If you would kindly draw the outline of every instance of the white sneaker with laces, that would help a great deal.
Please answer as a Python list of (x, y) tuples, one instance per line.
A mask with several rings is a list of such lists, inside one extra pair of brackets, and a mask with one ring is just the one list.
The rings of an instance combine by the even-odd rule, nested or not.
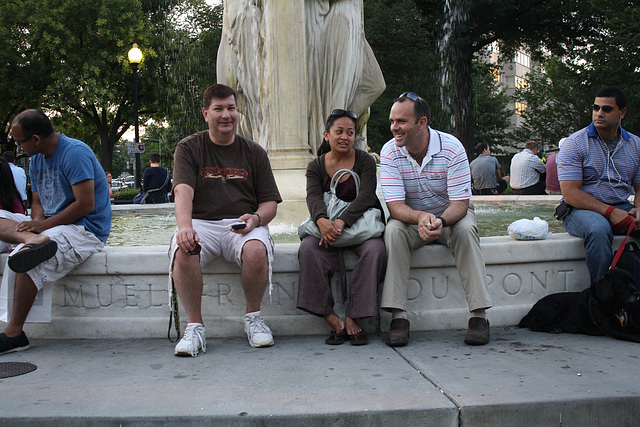
[(175, 347), (174, 354), (177, 356), (190, 356), (195, 357), (200, 353), (206, 353), (206, 339), (204, 326), (200, 323), (188, 323), (187, 327), (182, 338)]
[(245, 330), (249, 342), (252, 347), (268, 347), (274, 345), (274, 342), (271, 330), (265, 323), (259, 311), (251, 313), (248, 313), (244, 316)]

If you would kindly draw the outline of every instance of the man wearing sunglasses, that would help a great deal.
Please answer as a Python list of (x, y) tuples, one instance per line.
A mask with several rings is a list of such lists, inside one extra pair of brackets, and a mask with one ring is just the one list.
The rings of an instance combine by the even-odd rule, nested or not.
[(489, 342), (490, 332), (485, 310), (492, 305), (486, 281), (485, 261), (480, 247), (475, 213), (469, 203), (471, 196), (470, 170), (465, 148), (454, 136), (429, 128), (430, 110), (428, 103), (411, 91), (400, 95), (394, 102), (389, 117), (394, 138), (385, 144), (381, 151), (381, 185), (391, 215), (384, 236), (388, 257), (387, 268), (381, 300), (381, 308), (392, 313), (392, 319), (386, 343), (391, 346), (402, 346), (408, 343), (410, 324), (406, 314), (409, 280), (411, 251), (434, 242), (446, 245), (454, 256), (469, 307), (470, 315), (465, 343), (472, 345), (483, 345)]
[(640, 138), (624, 130), (621, 126), (621, 120), (625, 117), (627, 97), (623, 91), (615, 87), (606, 87), (596, 93), (592, 109), (592, 123), (587, 127), (571, 135), (565, 140), (557, 157), (557, 171), (564, 202), (573, 208), (563, 217), (563, 225), (570, 234), (584, 239), (586, 263), (592, 282), (599, 280), (609, 268), (613, 259), (612, 243), (614, 234), (626, 234), (633, 223), (632, 235), (640, 237), (640, 197), (636, 196), (633, 204), (627, 201), (634, 190), (636, 195), (640, 192)]
[(31, 157), (29, 172), (32, 189), (31, 217), (0, 210), (0, 241), (18, 245), (9, 257), (3, 274), (8, 275), (9, 286), (15, 286), (14, 303), (7, 326), (0, 336), (0, 354), (29, 349), (29, 341), (22, 329), (39, 290), (46, 284), (51, 283), (63, 277), (73, 268), (103, 247), (110, 233), (111, 221), (111, 209), (106, 175), (91, 148), (82, 142), (55, 132), (48, 117), (41, 111), (32, 109), (20, 112), (11, 123), (12, 141)]

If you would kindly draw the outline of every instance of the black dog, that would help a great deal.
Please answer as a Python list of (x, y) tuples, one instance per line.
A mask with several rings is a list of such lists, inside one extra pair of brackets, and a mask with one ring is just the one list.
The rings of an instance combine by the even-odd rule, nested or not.
[(625, 271), (617, 269), (608, 271), (601, 279), (582, 292), (569, 292), (547, 295), (536, 303), (529, 312), (520, 322), (518, 326), (522, 328), (527, 327), (534, 331), (553, 333), (577, 333), (598, 336), (606, 335), (617, 339), (640, 343), (640, 294), (633, 284), (633, 277)]

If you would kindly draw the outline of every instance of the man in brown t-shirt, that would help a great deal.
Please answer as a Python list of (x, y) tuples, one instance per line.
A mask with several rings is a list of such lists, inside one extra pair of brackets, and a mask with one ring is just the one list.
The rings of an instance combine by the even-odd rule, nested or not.
[(264, 347), (273, 345), (273, 338), (260, 313), (260, 305), (270, 278), (270, 267), (273, 256), (273, 245), (267, 225), (276, 215), (277, 203), (282, 201), (275, 182), (266, 151), (256, 143), (236, 134), (237, 108), (235, 90), (218, 83), (206, 89), (203, 99), (203, 114), (209, 130), (196, 133), (180, 141), (175, 150), (173, 185), (177, 230), (172, 237), (170, 251), (172, 277), (186, 313), (188, 322), (184, 335), (174, 349), (177, 356), (195, 356), (206, 351), (206, 341), (201, 309), (203, 285), (201, 267), (220, 255), (242, 268), (241, 279), (246, 299), (245, 332), (252, 347)]

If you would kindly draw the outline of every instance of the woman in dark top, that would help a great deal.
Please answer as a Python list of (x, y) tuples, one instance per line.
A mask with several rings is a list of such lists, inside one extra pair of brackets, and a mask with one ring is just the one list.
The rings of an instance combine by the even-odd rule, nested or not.
[[(318, 158), (310, 162), (306, 170), (307, 188), (307, 203), (311, 217), (320, 230), (322, 239), (306, 235), (302, 240), (298, 254), (300, 265), (300, 275), (297, 307), (318, 316), (322, 316), (332, 329), (325, 343), (333, 345), (341, 344), (347, 340), (354, 345), (368, 344), (367, 335), (356, 322), (357, 319), (375, 316), (377, 312), (377, 289), (385, 270), (385, 247), (382, 237), (374, 238), (348, 248), (359, 258), (352, 272), (348, 302), (346, 306), (344, 322), (334, 311), (334, 299), (331, 286), (331, 279), (334, 274), (344, 270), (342, 248), (331, 246), (340, 236), (343, 229), (352, 225), (371, 207), (382, 208), (376, 194), (376, 163), (372, 156), (365, 152), (354, 148), (358, 118), (355, 113), (345, 110), (334, 110), (327, 120), (323, 143), (318, 152)], [(341, 179), (336, 189), (337, 197), (351, 204), (335, 222), (328, 219), (323, 196), (330, 186), (331, 178), (339, 169), (351, 169), (359, 175), (361, 182), (357, 196), (354, 178), (348, 174)], [(342, 293), (344, 302), (346, 291), (343, 287)]]
[(4, 158), (0, 157), (0, 208), (9, 212), (25, 214), (25, 212), (20, 194), (16, 188), (12, 172), (9, 163)]

